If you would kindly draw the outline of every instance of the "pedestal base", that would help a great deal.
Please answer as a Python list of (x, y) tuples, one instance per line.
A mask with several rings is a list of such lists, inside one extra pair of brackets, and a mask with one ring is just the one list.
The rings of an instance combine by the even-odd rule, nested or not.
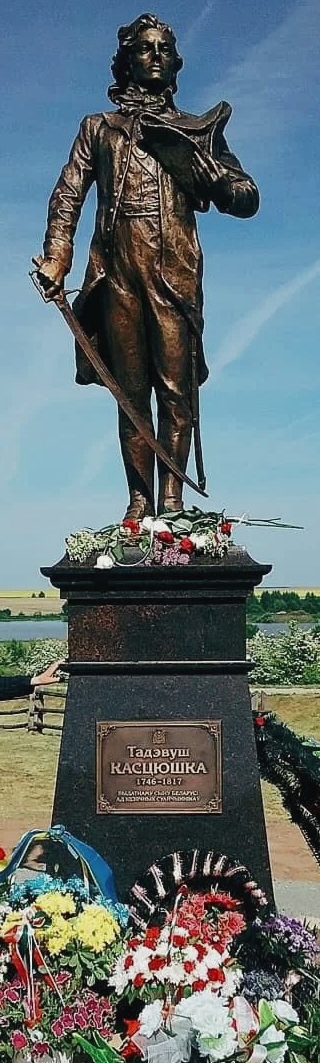
[[(150, 864), (176, 849), (205, 848), (230, 855), (249, 867), (254, 877), (272, 900), (272, 886), (248, 684), (248, 665), (245, 659), (245, 605), (247, 595), (270, 567), (257, 565), (243, 550), (233, 548), (224, 561), (178, 569), (90, 570), (65, 564), (43, 571), (69, 602), (69, 634), (70, 676), (52, 822), (62, 822), (74, 834), (93, 845), (112, 865), (120, 897)], [(101, 768), (97, 743), (97, 724), (112, 741)], [(221, 723), (221, 743), (210, 745), (208, 733), (219, 736)], [(219, 778), (219, 753), (223, 770)]]

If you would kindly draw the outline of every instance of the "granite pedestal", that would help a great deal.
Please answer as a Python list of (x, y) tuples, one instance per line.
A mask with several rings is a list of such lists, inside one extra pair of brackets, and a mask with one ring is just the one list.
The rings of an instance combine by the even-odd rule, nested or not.
[[(177, 849), (205, 848), (230, 855), (248, 866), (271, 900), (272, 887), (250, 701), (246, 655), (246, 598), (271, 567), (255, 563), (242, 548), (232, 547), (224, 560), (170, 567), (115, 568), (106, 571), (63, 562), (41, 570), (68, 601), (69, 625), (69, 682), (53, 812), (53, 823), (63, 823), (72, 833), (95, 847), (113, 867), (120, 897), (153, 861)], [(179, 776), (180, 798), (160, 776), (155, 782), (160, 803), (158, 811), (146, 779), (122, 777), (124, 761), (116, 741), (125, 724), (126, 771), (207, 772), (204, 783), (192, 774), (190, 782)], [(118, 788), (114, 806), (103, 790), (98, 746), (110, 739), (116, 742), (110, 757)], [(161, 764), (170, 763), (170, 739), (172, 735), (177, 767), (142, 768), (139, 756), (162, 758)], [(181, 792), (199, 794), (202, 785), (210, 787), (210, 743), (212, 739), (212, 795), (184, 798)], [(194, 732), (199, 754), (188, 748)], [(199, 746), (199, 733), (207, 744), (205, 752)], [(141, 794), (141, 798), (126, 797), (131, 784), (131, 794)]]

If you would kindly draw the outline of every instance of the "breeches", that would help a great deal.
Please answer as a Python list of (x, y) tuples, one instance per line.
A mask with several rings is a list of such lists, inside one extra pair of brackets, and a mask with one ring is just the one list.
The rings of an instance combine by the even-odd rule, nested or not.
[[(110, 270), (104, 282), (103, 301), (104, 327), (108, 344), (110, 369), (119, 384), (152, 429), (151, 393), (154, 388), (157, 404), (159, 441), (185, 472), (190, 446), (192, 418), (191, 401), (190, 334), (187, 320), (169, 298), (161, 278), (161, 241), (159, 220), (157, 214), (140, 217), (120, 217), (117, 222), (115, 248)], [(137, 476), (143, 481), (149, 494), (153, 492), (153, 455), (125, 414), (119, 409), (119, 432), (122, 451), (130, 486), (137, 486)], [(159, 473), (165, 479), (164, 496), (178, 495), (181, 487), (175, 477), (160, 466)]]

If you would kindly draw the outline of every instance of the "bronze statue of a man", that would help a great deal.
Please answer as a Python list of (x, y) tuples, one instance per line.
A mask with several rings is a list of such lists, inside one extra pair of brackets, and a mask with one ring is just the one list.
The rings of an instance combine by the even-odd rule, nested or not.
[[(194, 210), (207, 211), (212, 203), (221, 212), (245, 218), (256, 214), (259, 201), (257, 187), (228, 148), (223, 131), (232, 109), (223, 102), (199, 118), (182, 112), (175, 108), (176, 76), (182, 65), (172, 29), (148, 13), (118, 31), (118, 49), (111, 66), (115, 81), (108, 94), (118, 109), (85, 117), (49, 202), (48, 223), (38, 277), (49, 298), (54, 298), (63, 286), (64, 277), (71, 269), (74, 233), (86, 194), (95, 180), (97, 187), (97, 216), (83, 288), (73, 307), (87, 335), (96, 342), (100, 355), (119, 384), (152, 430), (151, 394), (154, 389), (157, 405), (158, 439), (180, 468), (185, 473), (191, 444), (192, 425), (198, 421), (197, 391), (208, 374), (202, 347), (202, 256), (198, 241)], [(154, 454), (125, 414), (119, 409), (119, 433), (130, 498), (126, 516), (135, 519), (154, 513)], [(160, 462), (157, 512), (182, 509), (182, 483)], [(78, 346), (76, 379), (79, 384), (102, 383)]]

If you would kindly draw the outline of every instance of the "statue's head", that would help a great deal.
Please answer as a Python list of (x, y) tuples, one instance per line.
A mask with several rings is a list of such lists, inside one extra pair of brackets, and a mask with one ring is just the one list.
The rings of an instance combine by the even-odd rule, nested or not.
[(163, 91), (167, 88), (171, 88), (172, 92), (177, 92), (177, 74), (182, 67), (183, 61), (179, 55), (176, 46), (176, 39), (171, 28), (153, 15), (147, 13), (141, 15), (130, 24), (119, 28), (118, 35), (119, 46), (111, 67), (116, 84), (120, 92), (125, 92), (130, 82), (143, 88), (147, 88), (155, 94)]

